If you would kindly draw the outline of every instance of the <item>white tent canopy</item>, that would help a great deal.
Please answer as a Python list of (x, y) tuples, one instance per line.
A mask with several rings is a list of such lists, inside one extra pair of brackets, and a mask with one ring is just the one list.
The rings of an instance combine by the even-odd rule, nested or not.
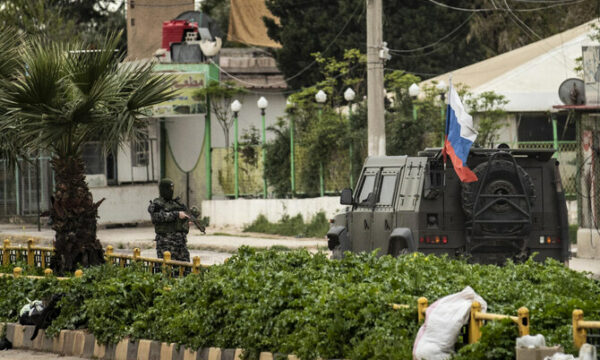
[(592, 23), (600, 24), (597, 19), (563, 32), (508, 52), (448, 73), (443, 74), (422, 83), (426, 84), (443, 79), (447, 84), (451, 75), (453, 83), (467, 85), (475, 95), (487, 91), (493, 91), (498, 94), (504, 95), (509, 102), (504, 108), (508, 112), (550, 111), (553, 105), (562, 104), (558, 96), (558, 89), (561, 83), (568, 78), (581, 77), (574, 69), (577, 65), (576, 59), (582, 56), (581, 46), (598, 45), (589, 37), (595, 32), (591, 26)]

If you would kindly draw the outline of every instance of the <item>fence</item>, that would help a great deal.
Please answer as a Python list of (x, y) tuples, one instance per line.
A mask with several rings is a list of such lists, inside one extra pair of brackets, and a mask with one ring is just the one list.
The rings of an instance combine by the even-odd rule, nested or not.
[[(468, 324), (461, 330), (460, 336), (462, 336), (463, 340), (467, 339), (469, 344), (475, 343), (479, 341), (481, 337), (481, 328), (484, 324), (485, 321), (495, 321), (507, 319), (510, 319), (518, 326), (519, 336), (530, 335), (530, 330), (529, 311), (525, 306), (518, 309), (518, 316), (513, 316), (489, 313), (485, 313), (481, 311), (481, 305), (478, 301), (473, 301)], [(418, 321), (420, 322), (424, 321), (428, 304), (428, 300), (422, 297), (417, 300), (417, 313)], [(410, 309), (412, 306), (405, 304), (390, 304), (394, 310), (406, 309)]]
[[(286, 180), (277, 184), (271, 184), (267, 181), (268, 192), (274, 191), (279, 194), (292, 194), (300, 196), (318, 196), (328, 194), (337, 194), (344, 188), (352, 187), (350, 182), (351, 178), (348, 150), (344, 149), (331, 153), (331, 158), (336, 159), (320, 166), (314, 164), (314, 157), (308, 151), (307, 147), (294, 144), (294, 169), (293, 174), (294, 180), (292, 185), (292, 174), (289, 149), (283, 156), (280, 172)], [(264, 197), (264, 165), (262, 159), (262, 146), (248, 146), (239, 150), (237, 175), (238, 179), (237, 196), (255, 198)], [(236, 198), (234, 149), (230, 148), (212, 148), (212, 195)], [(357, 168), (354, 172), (358, 173), (361, 169)], [(354, 184), (357, 178), (356, 174), (353, 179)]]
[[(162, 273), (171, 277), (184, 276), (190, 273), (199, 273), (201, 267), (208, 267), (208, 265), (202, 265), (198, 256), (194, 257), (192, 263), (171, 260), (171, 255), (168, 251), (163, 254), (163, 259), (141, 257), (139, 248), (133, 249), (133, 255), (117, 254), (113, 253), (113, 247), (109, 245), (106, 249), (105, 254), (106, 261), (121, 267), (128, 267), (138, 263), (145, 271), (153, 273)], [(0, 256), (2, 260), (2, 265), (5, 266), (12, 264), (16, 264), (20, 261), (26, 261), (28, 266), (48, 270), (47, 267), (50, 266), (50, 260), (54, 252), (54, 248), (50, 247), (41, 247), (33, 246), (33, 240), (29, 239), (26, 246), (11, 246), (10, 240), (5, 239), (2, 248), (0, 248)]]
[(583, 310), (577, 309), (572, 312), (573, 334), (573, 341), (576, 348), (578, 349), (586, 342), (591, 344), (597, 347), (600, 346), (600, 334), (597, 332), (592, 333), (588, 333), (588, 330), (600, 330), (600, 321), (585, 321), (583, 315), (584, 315)]
[(19, 160), (17, 166), (12, 167), (4, 160), (0, 160), (0, 200), (2, 203), (0, 207), (0, 216), (7, 216), (14, 215), (25, 216), (38, 215), (38, 209), (43, 212), (49, 209), (50, 203), (50, 196), (54, 182), (54, 178), (50, 163), (50, 158), (42, 156), (38, 158), (23, 159)]
[[(577, 153), (577, 141), (557, 141), (558, 147), (555, 156), (560, 163), (559, 167), (561, 174), (561, 178), (565, 194), (569, 198), (575, 198), (577, 193), (577, 183), (576, 179), (578, 176)], [(556, 149), (556, 144), (552, 141), (532, 141), (530, 142), (517, 142), (511, 147), (522, 149)]]

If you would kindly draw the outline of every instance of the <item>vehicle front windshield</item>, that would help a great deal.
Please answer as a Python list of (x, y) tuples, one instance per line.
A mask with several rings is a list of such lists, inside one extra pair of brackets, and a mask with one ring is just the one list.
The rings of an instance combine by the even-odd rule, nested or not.
[(375, 180), (375, 174), (370, 174), (372, 175), (366, 175), (359, 195), (358, 202), (360, 204), (364, 203), (371, 199), (373, 195)]
[(378, 203), (380, 205), (391, 205), (393, 201), (394, 189), (395, 191), (396, 175), (394, 174), (392, 175), (384, 175), (382, 181), (379, 200)]

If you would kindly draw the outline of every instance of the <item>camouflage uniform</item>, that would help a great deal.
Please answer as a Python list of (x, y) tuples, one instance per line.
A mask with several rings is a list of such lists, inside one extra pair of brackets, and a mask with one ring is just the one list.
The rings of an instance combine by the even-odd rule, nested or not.
[(187, 241), (186, 236), (189, 231), (188, 219), (179, 219), (179, 212), (183, 211), (187, 208), (180, 202), (179, 198), (173, 198), (173, 182), (169, 179), (162, 179), (159, 185), (159, 189), (160, 197), (153, 200), (148, 207), (148, 211), (151, 216), (152, 222), (155, 226), (156, 237), (155, 237), (157, 253), (158, 258), (163, 258), (163, 251), (169, 251), (173, 260), (185, 261), (190, 262), (190, 256), (186, 245)]

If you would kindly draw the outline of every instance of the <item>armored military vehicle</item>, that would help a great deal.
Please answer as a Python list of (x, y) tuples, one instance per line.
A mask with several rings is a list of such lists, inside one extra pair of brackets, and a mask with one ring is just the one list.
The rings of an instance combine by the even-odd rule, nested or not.
[(393, 256), (416, 251), (428, 254), (447, 254), (453, 257), (466, 257), (480, 263), (504, 263), (507, 258), (521, 262), (536, 252), (535, 260), (543, 261), (546, 257), (568, 262), (570, 254), (566, 203), (557, 161), (552, 157), (554, 150), (511, 149), (504, 145), (497, 149), (471, 148), (468, 165), (478, 177), (478, 182), (461, 183), (449, 161), (444, 165), (441, 149), (427, 148), (416, 156), (394, 156), (370, 157), (366, 159), (355, 191), (343, 189), (340, 203), (347, 205), (346, 212), (335, 216), (327, 235), (329, 247), (335, 257), (340, 257), (344, 251), (360, 252), (380, 249), (379, 254), (389, 254)]

